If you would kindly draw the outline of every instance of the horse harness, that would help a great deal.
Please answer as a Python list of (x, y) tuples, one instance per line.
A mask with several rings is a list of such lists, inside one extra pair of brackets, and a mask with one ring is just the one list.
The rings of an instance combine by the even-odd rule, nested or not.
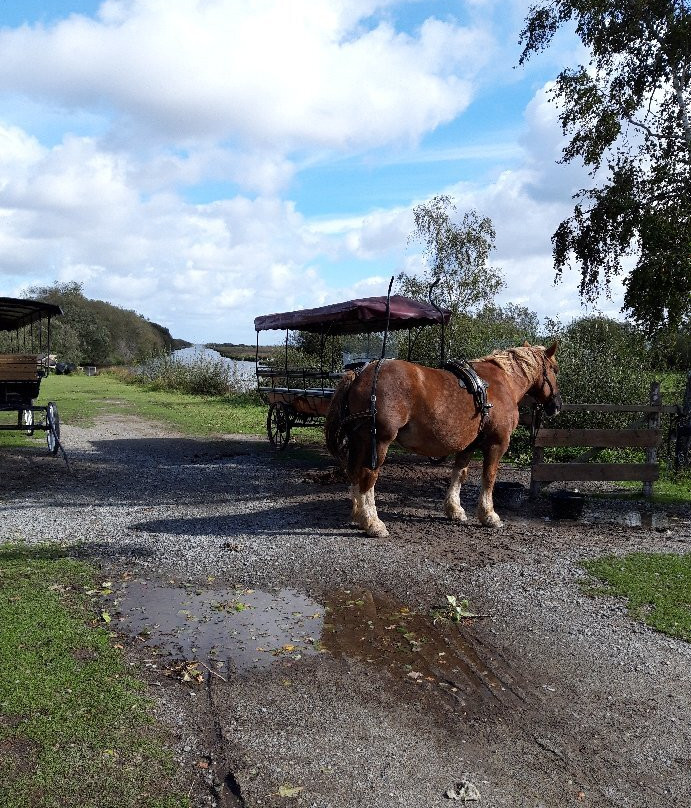
[(476, 406), (480, 414), (480, 429), (482, 429), (491, 409), (493, 405), (487, 401), (487, 395), (488, 383), (481, 379), (469, 362), (465, 360), (448, 360), (444, 365), (444, 369), (456, 376), (460, 387), (466, 389), (472, 396)]
[[(370, 405), (368, 410), (364, 410), (354, 413), (348, 413), (348, 405), (347, 396), (343, 397), (341, 412), (341, 417), (338, 428), (339, 438), (339, 442), (345, 426), (352, 421), (369, 418), (371, 422), (370, 426), (371, 442), (371, 459), (370, 468), (375, 471), (377, 464), (376, 435), (376, 417), (377, 413), (376, 404), (376, 388), (380, 371), (383, 363), (387, 359), (383, 358), (376, 361), (370, 396)], [(368, 363), (354, 371), (356, 377), (360, 375)]]

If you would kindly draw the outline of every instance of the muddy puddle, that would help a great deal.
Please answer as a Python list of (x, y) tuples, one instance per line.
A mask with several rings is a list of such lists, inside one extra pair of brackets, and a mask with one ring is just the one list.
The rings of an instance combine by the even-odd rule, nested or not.
[(465, 714), (492, 706), (518, 706), (525, 701), (525, 684), (510, 664), (481, 640), (473, 620), (451, 621), (440, 612), (418, 613), (383, 593), (356, 588), (328, 593), (321, 603), (297, 591), (284, 589), (272, 592), (238, 588), (216, 589), (194, 589), (170, 582), (123, 581), (111, 595), (109, 607), (118, 628), (172, 658), (166, 669), (187, 679), (201, 676), (201, 666), (220, 676), (247, 675), (273, 665), (292, 667), (318, 655), (355, 660), (383, 671), (401, 684), (401, 695), (419, 699), (424, 694), (443, 699)]
[(583, 515), (577, 521), (582, 524), (605, 523), (610, 523), (632, 528), (638, 528), (661, 531), (673, 529), (675, 520), (668, 514), (661, 511), (629, 510), (611, 510), (601, 506), (586, 506)]
[(158, 648), (174, 657), (190, 660), (201, 660), (217, 671), (241, 673), (269, 666), (276, 660), (293, 661), (319, 652), (318, 640), (323, 625), (323, 607), (300, 593), (285, 589), (271, 593), (243, 588), (211, 590), (192, 589), (177, 585), (134, 580), (124, 583), (113, 596), (113, 608), (121, 631), (138, 637), (147, 644)]
[(327, 602), (321, 643), (332, 655), (358, 659), (375, 667), (384, 668), (395, 678), (418, 691), (423, 690), (435, 697), (452, 703), (466, 713), (501, 705), (516, 707), (526, 701), (525, 683), (509, 663), (481, 640), (470, 619), (457, 623), (433, 613), (427, 614), (413, 611), (384, 594), (363, 590), (350, 590), (332, 594)]

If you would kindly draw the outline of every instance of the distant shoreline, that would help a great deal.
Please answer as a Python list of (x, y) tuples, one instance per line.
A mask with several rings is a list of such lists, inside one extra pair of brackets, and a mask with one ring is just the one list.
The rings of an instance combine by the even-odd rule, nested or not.
[[(241, 361), (249, 361), (254, 362), (257, 354), (257, 349), (255, 345), (223, 343), (206, 343), (206, 347), (217, 351), (226, 358)], [(264, 360), (273, 357), (280, 348), (280, 346), (259, 346), (258, 351), (259, 360)]]

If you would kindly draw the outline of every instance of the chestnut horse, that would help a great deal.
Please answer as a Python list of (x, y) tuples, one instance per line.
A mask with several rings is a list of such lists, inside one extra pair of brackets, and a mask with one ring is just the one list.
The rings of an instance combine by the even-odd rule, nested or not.
[[(383, 360), (369, 363), (358, 375), (348, 371), (337, 387), (326, 419), (326, 443), (331, 453), (341, 461), (351, 484), (352, 520), (371, 536), (386, 536), (389, 532), (376, 513), (374, 487), (389, 446), (394, 440), (410, 451), (433, 458), (456, 455), (451, 480), (444, 502), (444, 511), (448, 518), (464, 521), (468, 519), (460, 502), (460, 488), (467, 477), (470, 458), (477, 448), (483, 453), (482, 489), (477, 510), (479, 521), (487, 527), (500, 528), (502, 523), (493, 506), (493, 489), (500, 461), (508, 447), (511, 434), (518, 424), (518, 404), (527, 394), (543, 406), (547, 415), (556, 415), (562, 407), (557, 382), (556, 344), (546, 348), (527, 345), (500, 351), (469, 363), (487, 386), (487, 402), (491, 406), (485, 419), (473, 396), (453, 373), (400, 360)], [(372, 430), (373, 424), (377, 428), (373, 445)]]

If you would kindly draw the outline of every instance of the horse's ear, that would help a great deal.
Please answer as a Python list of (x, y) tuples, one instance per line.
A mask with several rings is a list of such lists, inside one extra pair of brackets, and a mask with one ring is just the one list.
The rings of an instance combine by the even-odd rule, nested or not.
[(554, 355), (556, 352), (558, 345), (559, 344), (555, 341), (550, 347), (545, 350), (545, 355), (546, 357), (551, 359)]
[(526, 340), (525, 339), (523, 346), (524, 347), (531, 347), (529, 342)]

